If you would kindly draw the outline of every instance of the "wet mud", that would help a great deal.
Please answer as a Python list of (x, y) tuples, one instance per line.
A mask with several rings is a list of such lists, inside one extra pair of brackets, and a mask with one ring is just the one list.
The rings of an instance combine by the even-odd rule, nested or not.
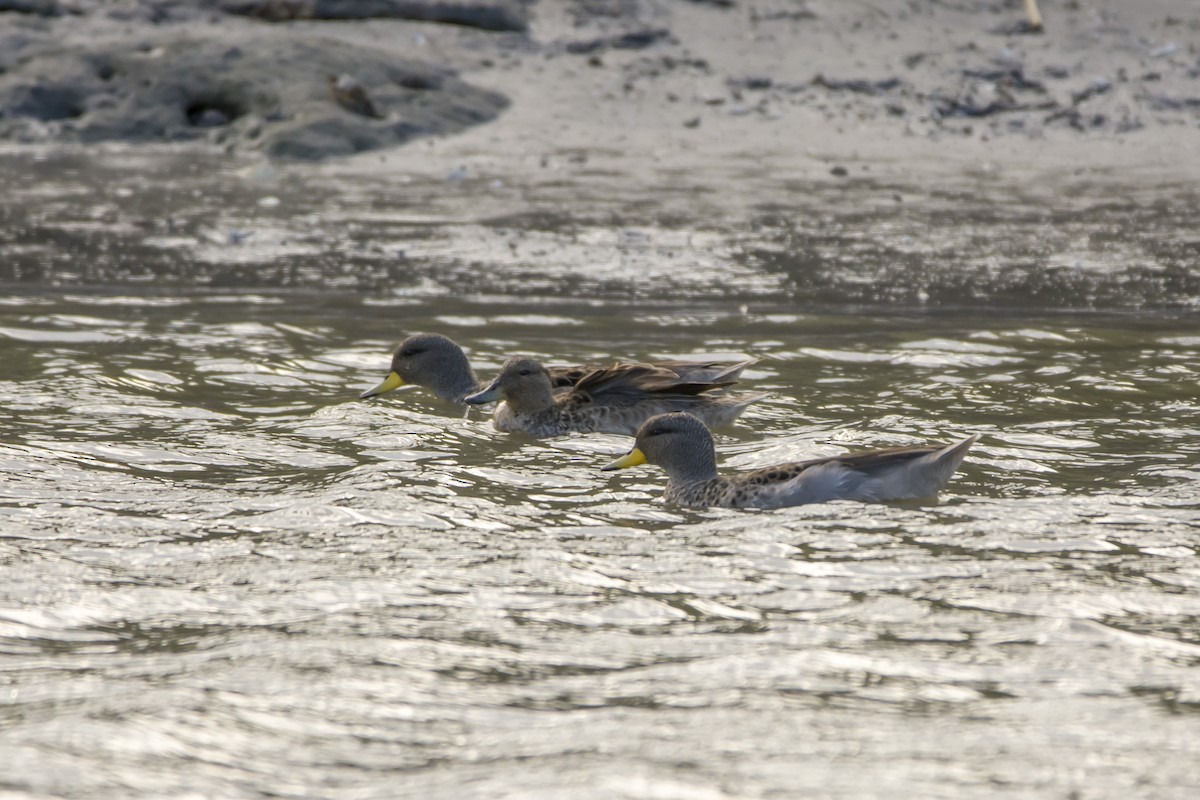
[(1007, 175), (961, 175), (935, 189), (871, 177), (869, 169), (841, 179), (801, 182), (746, 170), (739, 179), (740, 209), (714, 216), (712, 187), (726, 183), (724, 174), (622, 175), (619, 195), (571, 186), (568, 212), (560, 175), (511, 186), (506, 178), (454, 173), (404, 181), (349, 177), (315, 179), (292, 170), (217, 158), (182, 160), (171, 154), (136, 158), (52, 155), (32, 163), (24, 156), (0, 157), (10, 191), (0, 202), (4, 259), (0, 277), (14, 286), (103, 287), (126, 285), (162, 290), (228, 288), (366, 292), (377, 297), (401, 294), (554, 297), (564, 293), (636, 301), (667, 297), (752, 303), (760, 307), (815, 309), (827, 306), (929, 309), (1195, 310), (1200, 300), (1200, 243), (1193, 232), (1200, 196), (1190, 180), (1132, 190), (1117, 176), (1064, 176), (1054, 186), (1033, 186)]

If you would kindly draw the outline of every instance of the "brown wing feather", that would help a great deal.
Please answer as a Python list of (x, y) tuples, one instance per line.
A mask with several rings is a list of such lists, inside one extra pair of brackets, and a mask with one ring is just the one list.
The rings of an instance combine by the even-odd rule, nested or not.
[(745, 479), (752, 484), (765, 485), (781, 483), (793, 479), (809, 468), (822, 464), (837, 462), (857, 471), (864, 472), (886, 468), (902, 462), (909, 461), (938, 451), (942, 446), (918, 446), (872, 450), (831, 457), (820, 458), (762, 468), (745, 473)]
[(669, 360), (652, 363), (656, 366), (661, 366), (674, 372), (685, 382), (698, 382), (737, 381), (744, 369), (754, 363), (754, 359), (737, 362), (718, 360), (703, 361)]
[(841, 456), (836, 456), (831, 459), (815, 459), (804, 463), (809, 466), (824, 461), (834, 460), (847, 466), (860, 471), (888, 467), (900, 462), (912, 460), (936, 452), (941, 449), (941, 445), (935, 446), (925, 446), (890, 448), (858, 452)]
[[(733, 362), (720, 360), (700, 361), (674, 360), (666, 360), (659, 362), (624, 362), (612, 366), (642, 366), (674, 373), (673, 380), (680, 383), (714, 383), (735, 382), (744, 368), (753, 361)], [(550, 376), (552, 385), (556, 389), (575, 386), (586, 376), (594, 372), (612, 368), (594, 364), (586, 364), (574, 366), (560, 365), (547, 367), (547, 371)], [(705, 380), (696, 380), (691, 377), (699, 373), (705, 376)]]
[(677, 374), (669, 369), (650, 364), (636, 363), (618, 364), (595, 370), (581, 378), (575, 386), (575, 392), (587, 395), (593, 399), (616, 399), (624, 397), (643, 397), (649, 394), (656, 395), (695, 396), (707, 391), (730, 386), (734, 382), (693, 382), (681, 380)]
[(603, 368), (599, 365), (581, 365), (577, 366), (552, 366), (547, 368), (553, 388), (562, 388), (575, 386), (583, 377), (596, 370)]

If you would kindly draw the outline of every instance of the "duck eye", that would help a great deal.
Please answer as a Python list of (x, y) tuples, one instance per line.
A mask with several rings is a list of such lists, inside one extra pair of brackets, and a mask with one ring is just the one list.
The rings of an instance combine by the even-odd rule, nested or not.
[(526, 368), (518, 371), (518, 376), (527, 376), (532, 374), (532, 370)]
[(404, 357), (412, 357), (418, 355), (424, 351), (419, 348), (410, 348), (402, 351), (401, 354)]

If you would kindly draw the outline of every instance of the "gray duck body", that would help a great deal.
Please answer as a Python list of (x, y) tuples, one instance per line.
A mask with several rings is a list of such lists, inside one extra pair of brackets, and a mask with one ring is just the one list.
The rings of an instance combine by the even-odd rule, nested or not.
[(604, 469), (620, 469), (648, 462), (662, 467), (669, 477), (664, 496), (668, 502), (685, 507), (776, 508), (842, 499), (874, 502), (935, 496), (946, 484), (978, 437), (974, 435), (954, 444), (874, 450), (772, 466), (726, 476), (718, 475), (712, 435), (702, 423), (688, 414), (672, 413), (651, 418), (639, 429), (634, 450)]
[(764, 396), (715, 393), (733, 382), (684, 381), (671, 369), (649, 364), (617, 364), (588, 373), (567, 389), (556, 392), (549, 372), (533, 358), (516, 357), (509, 360), (496, 378), (486, 389), (466, 398), (465, 403), (476, 404), (503, 400), (494, 412), (493, 423), (498, 430), (543, 437), (575, 432), (600, 432), (633, 435), (645, 420), (657, 414), (686, 410), (714, 426), (729, 425), (750, 403)]

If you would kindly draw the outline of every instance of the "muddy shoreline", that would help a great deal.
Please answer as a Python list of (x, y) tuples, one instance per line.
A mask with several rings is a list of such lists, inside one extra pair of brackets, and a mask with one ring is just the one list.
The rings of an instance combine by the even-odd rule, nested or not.
[[(1195, 308), (1199, 294), (1194, 233), (1200, 126), (1200, 10), (1184, 0), (1155, 0), (1129, 12), (1120, 2), (1044, 3), (1045, 34), (1022, 34), (1019, 3), (934, 3), (893, 9), (857, 4), (646, 2), (375, 4), (371, 8), (451, 8), (458, 23), (395, 18), (348, 19), (336, 3), (88, 2), (41, 4), (47, 15), (0, 13), (0, 108), (4, 281), (12, 285), (318, 289), (380, 293), (657, 295), (863, 305), (991, 304), (1086, 309)], [(82, 63), (100, 100), (42, 92), (72, 114), (43, 121), (13, 111), (40, 72), (69, 84)], [(193, 95), (203, 53), (221, 64), (221, 91), (204, 107)], [(504, 29), (462, 23), (470, 11), (520, 20)], [(169, 89), (140, 91), (134, 84), (160, 76)], [(355, 83), (371, 102), (356, 106)]]
[[(1046, 4), (1044, 33), (1031, 34), (1020, 10), (1009, 3), (979, 2), (885, 5), (766, 2), (609, 2), (521, 3), (499, 0), (468, 2), (293, 0), (140, 0), (122, 3), (45, 1), (0, 5), (0, 105), (0, 137), (8, 141), (61, 143), (194, 141), (282, 157), (319, 159), (399, 144), (420, 136), (443, 136), (492, 119), (515, 97), (515, 117), (591, 120), (596, 147), (612, 136), (600, 119), (611, 115), (622, 130), (655, 131), (678, 124), (699, 144), (718, 119), (738, 118), (741, 132), (802, 122), (818, 141), (877, 129), (907, 138), (940, 140), (948, 150), (1010, 136), (1037, 138), (1061, 132), (1078, 134), (1082, 142), (1170, 128), (1189, 141), (1200, 123), (1200, 10), (1185, 0), (1153, 0), (1133, 10), (1114, 0)], [(299, 126), (326, 130), (326, 140), (303, 148), (277, 145)], [(344, 75), (348, 92), (329, 82)]]

